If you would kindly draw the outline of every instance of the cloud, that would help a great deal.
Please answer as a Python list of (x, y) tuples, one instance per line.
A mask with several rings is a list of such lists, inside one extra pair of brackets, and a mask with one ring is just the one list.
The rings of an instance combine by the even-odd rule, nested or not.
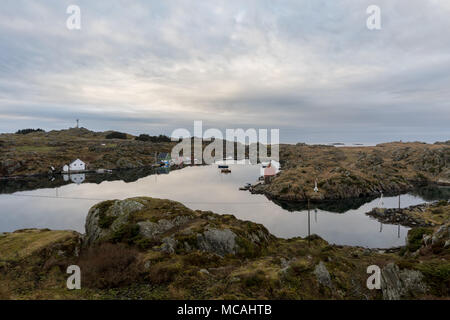
[(191, 127), (194, 120), (203, 120), (205, 126), (222, 128), (247, 127), (280, 128), (281, 138), (288, 142), (304, 141), (319, 142), (344, 140), (374, 142), (397, 139), (430, 141), (448, 139), (450, 76), (450, 41), (445, 32), (450, 27), (448, 3), (444, 0), (428, 1), (414, 0), (403, 3), (382, 0), (378, 1), (382, 14), (382, 31), (369, 31), (366, 27), (366, 9), (370, 1), (238, 1), (210, 1), (204, 2), (181, 0), (155, 1), (80, 1), (82, 30), (70, 31), (65, 27), (66, 9), (70, 1), (12, 1), (2, 4), (0, 18), (0, 131), (13, 131), (25, 126), (59, 128), (71, 125), (77, 117), (87, 126), (95, 130), (118, 129), (130, 132), (168, 133), (179, 127)]

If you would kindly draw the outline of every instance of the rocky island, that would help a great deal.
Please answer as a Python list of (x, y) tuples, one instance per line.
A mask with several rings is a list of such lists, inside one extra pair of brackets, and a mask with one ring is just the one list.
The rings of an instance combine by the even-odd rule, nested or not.
[[(379, 196), (381, 192), (385, 194), (397, 194), (411, 191), (418, 186), (430, 184), (450, 185), (450, 142), (433, 144), (392, 142), (378, 145), (374, 147), (341, 147), (299, 144), (295, 145), (280, 145), (280, 160), (283, 169), (270, 183), (258, 184), (251, 189), (253, 193), (264, 194), (271, 199), (285, 201), (305, 201), (309, 200), (317, 202), (355, 198)], [(317, 180), (318, 192), (313, 191)]]

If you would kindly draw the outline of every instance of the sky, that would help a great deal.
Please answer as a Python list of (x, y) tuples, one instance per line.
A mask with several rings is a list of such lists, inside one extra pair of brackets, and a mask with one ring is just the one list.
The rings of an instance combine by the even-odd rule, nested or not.
[[(12, 132), (24, 128), (62, 129), (75, 126), (78, 117), (81, 126), (97, 131), (115, 130), (136, 134), (171, 134), (176, 128), (185, 128), (192, 132), (194, 120), (202, 120), (204, 128), (280, 129), (280, 142), (338, 142), (375, 143), (387, 141), (444, 141), (450, 138), (450, 0), (415, 0), (403, 1), (381, 0), (207, 0), (149, 0), (145, 1), (125, 0), (92, 1), (82, 0), (2, 0), (0, 7), (0, 132)], [(69, 16), (66, 12), (68, 5), (78, 5), (81, 13), (81, 30), (69, 30), (65, 24)], [(377, 5), (381, 10), (381, 30), (368, 30), (366, 21), (370, 15), (366, 11), (369, 5)]]

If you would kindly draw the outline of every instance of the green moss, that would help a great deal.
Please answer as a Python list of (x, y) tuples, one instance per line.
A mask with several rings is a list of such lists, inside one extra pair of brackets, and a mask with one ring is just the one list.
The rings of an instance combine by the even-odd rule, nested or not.
[(261, 288), (266, 279), (265, 278), (264, 274), (261, 272), (256, 272), (254, 273), (249, 275), (245, 277), (243, 282), (246, 287), (256, 287)]
[(424, 235), (428, 235), (432, 234), (432, 230), (429, 228), (419, 227), (421, 228), (414, 228), (408, 231), (408, 244), (406, 247), (407, 251), (413, 252), (417, 251), (422, 245), (423, 234)]
[(139, 235), (139, 225), (135, 224), (126, 224), (124, 225), (123, 225), (117, 230), (112, 235), (110, 240), (115, 243), (122, 242), (130, 244), (134, 244), (138, 241), (142, 239), (142, 236)]
[(118, 217), (113, 216), (109, 216), (104, 213), (100, 213), (99, 216), (98, 225), (99, 223), (100, 228), (106, 229), (110, 227), (112, 224), (117, 218)]
[(238, 236), (236, 239), (236, 242), (239, 248), (237, 255), (241, 257), (250, 258), (254, 258), (259, 256), (263, 253), (260, 247), (252, 242), (242, 237)]
[(150, 240), (152, 239), (145, 238), (140, 235), (136, 235), (138, 236), (133, 237), (132, 242), (140, 249), (144, 250), (149, 249), (159, 244), (154, 240)]
[(109, 208), (115, 201), (116, 200), (106, 200), (108, 201), (104, 201), (97, 204), (96, 205), (95, 207), (99, 210), (100, 214), (105, 214), (106, 212)]
[(308, 271), (311, 271), (312, 269), (312, 264), (308, 261), (303, 259), (299, 259), (295, 261), (290, 265), (290, 272), (297, 276), (302, 274)]
[(178, 235), (175, 237), (175, 241), (176, 239), (180, 245), (178, 246), (177, 247), (177, 253), (182, 253), (185, 251), (184, 248), (184, 243), (187, 243), (190, 247), (194, 249), (197, 248), (197, 233), (194, 232), (187, 235)]
[(423, 273), (425, 277), (427, 282), (430, 286), (433, 294), (440, 296), (448, 296), (450, 293), (450, 263), (441, 261), (431, 261), (429, 262), (424, 262), (416, 265), (416, 269), (417, 269)]

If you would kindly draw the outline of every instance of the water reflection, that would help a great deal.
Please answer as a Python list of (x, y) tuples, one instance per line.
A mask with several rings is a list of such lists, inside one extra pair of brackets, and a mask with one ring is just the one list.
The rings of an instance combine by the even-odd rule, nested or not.
[[(89, 208), (99, 201), (113, 199), (122, 199), (135, 196), (149, 196), (179, 201), (192, 209), (209, 210), (219, 213), (230, 213), (243, 220), (248, 220), (263, 224), (275, 235), (286, 238), (316, 233), (332, 243), (364, 246), (369, 247), (389, 247), (403, 245), (408, 228), (395, 225), (383, 225), (364, 214), (378, 204), (378, 198), (368, 198), (318, 204), (311, 204), (309, 215), (304, 203), (293, 204), (269, 201), (264, 195), (253, 195), (246, 191), (239, 191), (238, 188), (257, 179), (259, 174), (259, 166), (230, 165), (231, 174), (222, 175), (216, 166), (192, 167), (170, 172), (165, 168), (158, 172), (152, 169), (145, 169), (116, 172), (112, 174), (96, 175), (87, 174), (83, 177), (75, 179), (79, 184), (70, 179), (66, 181), (60, 176), (53, 179), (26, 179), (0, 182), (0, 222), (0, 232), (32, 227), (58, 229), (73, 229), (84, 233), (84, 221)], [(422, 203), (424, 198), (418, 193), (401, 196), (401, 207)], [(384, 207), (398, 207), (398, 197), (387, 196), (383, 197)], [(427, 201), (432, 198), (433, 192), (427, 190)], [(433, 193), (441, 196), (447, 191), (441, 191)]]

